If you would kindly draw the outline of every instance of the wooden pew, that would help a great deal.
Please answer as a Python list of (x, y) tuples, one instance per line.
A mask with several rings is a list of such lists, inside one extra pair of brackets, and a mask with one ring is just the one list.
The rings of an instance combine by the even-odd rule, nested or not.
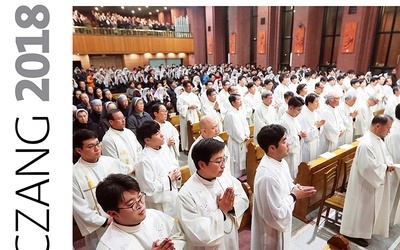
[(223, 131), (219, 133), (219, 136), (223, 139), (226, 144), (227, 144), (227, 143), (229, 136), (226, 131)]
[(247, 229), (245, 228), (249, 229), (251, 226), (252, 211), (253, 203), (252, 204), (253, 196), (252, 190), (250, 187), (247, 182), (242, 182), (242, 186), (249, 200), (249, 205), (248, 209), (244, 212), (241, 223), (238, 230)]
[[(309, 186), (314, 186), (318, 191), (311, 197), (298, 200), (295, 205), (293, 215), (307, 224), (310, 220), (306, 218), (307, 215), (319, 207), (321, 202), (323, 189), (323, 180), (325, 172), (333, 168), (338, 166), (339, 172), (339, 184), (343, 183), (346, 178), (346, 174), (345, 167), (349, 165), (354, 157), (358, 142), (357, 140), (350, 145), (349, 149), (344, 149), (340, 148), (332, 152), (334, 156), (328, 159), (320, 157), (312, 161), (300, 163), (298, 173), (295, 180), (302, 185)], [(338, 190), (342, 190), (342, 185), (338, 185)]]
[(256, 170), (261, 160), (265, 153), (263, 149), (258, 145), (255, 145), (253, 141), (247, 144), (246, 164), (246, 168), (247, 176), (246, 180), (252, 190), (254, 190), (254, 180), (256, 172)]
[(189, 150), (191, 146), (194, 142), (200, 135), (200, 122), (190, 123), (192, 122), (188, 121), (187, 124), (188, 143), (188, 145)]
[(189, 179), (191, 175), (190, 176), (190, 171), (188, 165), (185, 165), (180, 167), (181, 175), (181, 185), (182, 185)]
[[(229, 136), (226, 131), (223, 131), (219, 133), (219, 136), (223, 139), (225, 143), (227, 143)], [(250, 138), (253, 138), (254, 136), (254, 125), (250, 125), (249, 127), (250, 133)], [(247, 141), (246, 144), (247, 145), (251, 142), (253, 142), (253, 139), (251, 139)]]
[(174, 125), (177, 129), (180, 134), (180, 120), (179, 115), (175, 115), (173, 116), (169, 115), (169, 120), (173, 126)]
[(251, 138), (255, 137), (254, 136), (254, 123), (253, 125), (249, 125), (250, 135)]

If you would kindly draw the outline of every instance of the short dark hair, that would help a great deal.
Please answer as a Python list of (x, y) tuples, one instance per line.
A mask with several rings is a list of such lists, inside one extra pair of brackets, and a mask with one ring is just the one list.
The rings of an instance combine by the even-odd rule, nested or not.
[(118, 112), (122, 112), (121, 111), (120, 109), (112, 109), (108, 111), (106, 115), (107, 121), (112, 120), (114, 120), (114, 114)]
[(92, 131), (87, 129), (80, 129), (76, 131), (75, 131), (73, 135), (73, 148), (82, 148), (83, 146), (83, 141), (90, 139), (97, 138), (98, 138), (96, 134)]
[(304, 101), (301, 97), (297, 96), (292, 97), (289, 101), (288, 104), (289, 108), (290, 106), (295, 107), (300, 107), (304, 105)]
[(400, 120), (400, 103), (398, 104), (397, 105), (395, 109), (395, 117)]
[(237, 98), (242, 96), (239, 95), (241, 94), (230, 94), (228, 98), (229, 99), (229, 103), (232, 104), (232, 102), (236, 101)]
[(355, 78), (353, 80), (352, 78), (350, 82), (351, 86), (352, 86), (357, 83), (359, 83), (359, 79)]
[(161, 106), (166, 106), (162, 103), (158, 102), (154, 104), (153, 104), (151, 108), (151, 115), (153, 119), (155, 118), (154, 113), (156, 112), (158, 113), (160, 109)]
[(373, 82), (378, 81), (379, 78), (377, 77), (372, 77), (370, 80), (370, 82)]
[(225, 86), (226, 83), (230, 83), (231, 82), (227, 79), (226, 79), (221, 82), (222, 86)]
[(287, 99), (289, 97), (293, 97), (294, 95), (295, 94), (291, 91), (288, 91), (284, 93), (284, 99)]
[(224, 150), (225, 146), (225, 143), (215, 139), (211, 138), (207, 138), (200, 140), (198, 143), (193, 146), (192, 153), (192, 158), (195, 165), (197, 169), (201, 169), (200, 168), (197, 162), (202, 161), (207, 164), (209, 163), (212, 156)]
[(210, 88), (206, 90), (206, 95), (209, 96), (214, 92), (215, 92), (217, 91), (213, 88)]
[(246, 87), (248, 88), (246, 89), (249, 89), (254, 86), (254, 82), (251, 82), (247, 83)]
[(292, 75), (290, 78), (290, 80), (297, 79), (297, 76), (296, 75)]
[(311, 93), (307, 95), (305, 99), (305, 105), (308, 106), (308, 103), (312, 103), (316, 100), (314, 99), (318, 99), (319, 98), (318, 94), (314, 93)]
[(393, 89), (393, 94), (395, 94), (397, 90), (398, 91), (400, 88), (400, 86), (398, 85), (393, 86), (393, 87), (392, 91)]
[(257, 135), (257, 140), (259, 144), (259, 146), (266, 152), (264, 153), (268, 153), (268, 148), (270, 145), (274, 145), (275, 147), (279, 147), (279, 142), (285, 134), (286, 133), (286, 129), (281, 125), (277, 124), (271, 124), (263, 127)]
[(140, 192), (140, 187), (137, 181), (133, 178), (127, 175), (123, 174), (109, 174), (104, 180), (99, 182), (96, 191), (96, 197), (98, 202), (102, 208), (106, 212), (112, 210), (119, 212), (118, 204), (123, 200), (123, 193), (127, 191), (133, 191)]
[(192, 82), (185, 80), (187, 81), (183, 81), (182, 85), (185, 89), (188, 84), (192, 85), (192, 87), (194, 87)]
[(341, 81), (339, 80), (346, 78), (342, 75), (340, 75), (337, 77), (337, 81)]
[(147, 138), (150, 138), (159, 131), (160, 131), (160, 126), (156, 121), (152, 120), (145, 120), (147, 121), (143, 121), (137, 129), (137, 137), (139, 141), (140, 142), (145, 143), (145, 141), (143, 141)]
[(298, 85), (296, 89), (296, 93), (299, 94), (300, 94), (301, 90), (307, 86), (307, 84), (303, 83), (302, 83)]
[(377, 114), (379, 115), (375, 115), (371, 122), (371, 125), (381, 124), (382, 125), (386, 125), (389, 121), (389, 120), (393, 121), (393, 119), (390, 115), (384, 114)]

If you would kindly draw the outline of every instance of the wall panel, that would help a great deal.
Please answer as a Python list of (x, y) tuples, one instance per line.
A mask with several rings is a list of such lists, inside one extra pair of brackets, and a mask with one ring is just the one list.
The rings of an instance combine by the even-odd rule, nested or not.
[(194, 53), (194, 47), (193, 38), (181, 38), (159, 37), (131, 36), (116, 36), (96, 35), (74, 34), (73, 37), (73, 54), (117, 54), (140, 53)]

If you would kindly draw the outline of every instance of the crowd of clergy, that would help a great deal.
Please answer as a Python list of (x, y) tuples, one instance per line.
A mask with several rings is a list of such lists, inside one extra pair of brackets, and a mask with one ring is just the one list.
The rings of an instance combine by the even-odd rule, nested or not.
[[(238, 179), (246, 174), (246, 141), (251, 140), (265, 151), (255, 178), (251, 234), (251, 249), (290, 249), (292, 213), (296, 200), (309, 197), (317, 191), (313, 187), (300, 186), (295, 180), (300, 162), (308, 162), (357, 140), (359, 143), (351, 171), (340, 233), (359, 245), (366, 246), (374, 233), (389, 237), (389, 224), (400, 224), (400, 155), (396, 147), (400, 138), (400, 80), (396, 79), (396, 70), (378, 75), (349, 71), (342, 72), (334, 68), (319, 72), (303, 66), (290, 71), (285, 69), (274, 72), (271, 67), (242, 66), (229, 64), (213, 65), (179, 65), (153, 67), (149, 65), (132, 69), (100, 68), (75, 69), (73, 75), (73, 217), (86, 243), (86, 249), (239, 249), (238, 230), (243, 214), (249, 206), (249, 201)], [(181, 153), (187, 154), (191, 176), (182, 186), (179, 159)], [(200, 123), (200, 135), (190, 147), (188, 140), (187, 121)], [(180, 132), (168, 119), (173, 115), (179, 116)], [(226, 144), (218, 135), (225, 130), (229, 137)], [(254, 125), (254, 135), (250, 134), (250, 125)], [(374, 115), (377, 110), (383, 110), (380, 115)]]

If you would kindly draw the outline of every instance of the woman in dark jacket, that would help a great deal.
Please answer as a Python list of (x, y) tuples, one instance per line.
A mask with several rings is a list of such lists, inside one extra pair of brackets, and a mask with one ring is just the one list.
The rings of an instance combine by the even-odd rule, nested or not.
[(148, 120), (153, 120), (149, 113), (145, 112), (144, 109), (144, 102), (142, 98), (134, 97), (131, 103), (129, 111), (129, 115), (127, 119), (127, 122), (126, 127), (130, 129), (136, 135), (137, 128), (145, 121)]

